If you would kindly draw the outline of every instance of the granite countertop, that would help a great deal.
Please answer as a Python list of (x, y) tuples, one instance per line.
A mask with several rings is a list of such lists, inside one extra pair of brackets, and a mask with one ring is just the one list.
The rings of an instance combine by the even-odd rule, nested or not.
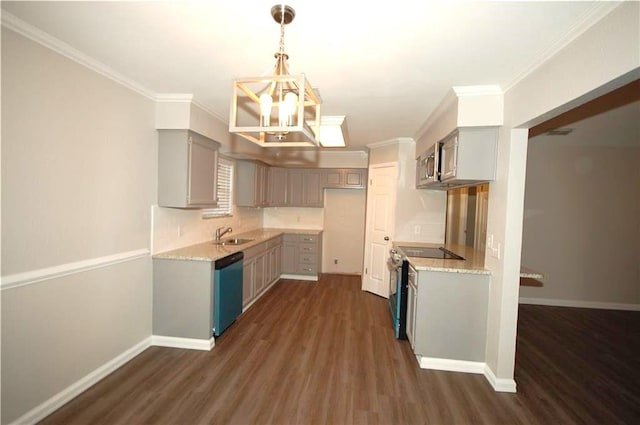
[(443, 247), (465, 258), (465, 260), (439, 259), (411, 257), (406, 257), (416, 270), (437, 271), (456, 273), (483, 274), (491, 274), (490, 271), (484, 268), (484, 253), (471, 247), (461, 245), (449, 244), (441, 244), (410, 242), (401, 242), (395, 241), (392, 246), (404, 254), (406, 254), (398, 247), (403, 246), (428, 247), (434, 248)]
[[(407, 246), (428, 247), (437, 248), (441, 246), (465, 258), (465, 260), (453, 260), (433, 259), (413, 257), (408, 257), (410, 262), (416, 270), (422, 270), (441, 271), (459, 273), (486, 274), (491, 274), (490, 271), (484, 268), (484, 263), (485, 253), (468, 246), (452, 244), (441, 244), (408, 242), (394, 242), (392, 247)], [(526, 286), (542, 286), (541, 282), (534, 280), (544, 278), (543, 274), (527, 268), (523, 266), (520, 271), (520, 277), (527, 279), (525, 282)]]
[(196, 261), (215, 261), (234, 253), (242, 251), (284, 234), (320, 234), (323, 230), (313, 229), (284, 229), (266, 228), (232, 235), (227, 235), (222, 239), (231, 238), (240, 238), (253, 239), (252, 241), (241, 245), (230, 245), (214, 244), (213, 241), (209, 241), (177, 249), (159, 253), (153, 255), (152, 258), (157, 259), (183, 260)]

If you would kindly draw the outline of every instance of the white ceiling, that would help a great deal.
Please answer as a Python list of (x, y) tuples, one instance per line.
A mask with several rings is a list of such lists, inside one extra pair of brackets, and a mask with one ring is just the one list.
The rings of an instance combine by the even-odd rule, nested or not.
[[(407, 0), (399, 1), (292, 0), (287, 3), (296, 9), (296, 19), (286, 28), (285, 45), (292, 73), (304, 72), (322, 95), (324, 115), (347, 115), (350, 149), (361, 149), (367, 144), (399, 137), (412, 137), (452, 86), (497, 84), (505, 89), (615, 6), (604, 2), (512, 2)], [(2, 2), (2, 10), (49, 34), (119, 73), (152, 93), (190, 93), (198, 103), (228, 123), (231, 82), (233, 78), (265, 74), (272, 68), (279, 39), (279, 27), (269, 15), (276, 0), (148, 2)]]

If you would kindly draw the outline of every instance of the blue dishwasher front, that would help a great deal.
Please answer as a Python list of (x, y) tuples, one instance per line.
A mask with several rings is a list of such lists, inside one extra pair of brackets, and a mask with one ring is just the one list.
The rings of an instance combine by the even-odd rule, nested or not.
[(242, 313), (243, 265), (244, 252), (239, 252), (215, 261), (214, 266), (214, 298), (213, 303), (214, 309), (213, 336), (220, 336), (235, 320)]

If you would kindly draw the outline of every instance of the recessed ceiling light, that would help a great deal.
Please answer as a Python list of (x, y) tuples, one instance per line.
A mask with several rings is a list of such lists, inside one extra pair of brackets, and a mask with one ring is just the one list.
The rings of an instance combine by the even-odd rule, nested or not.
[(565, 136), (571, 133), (574, 129), (572, 128), (559, 128), (557, 129), (551, 130), (546, 133), (547, 135), (556, 136)]

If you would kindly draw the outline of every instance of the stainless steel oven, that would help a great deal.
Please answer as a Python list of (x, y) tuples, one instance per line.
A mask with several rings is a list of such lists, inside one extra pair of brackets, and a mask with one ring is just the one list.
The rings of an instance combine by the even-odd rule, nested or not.
[(408, 260), (395, 249), (391, 249), (389, 258), (387, 263), (390, 273), (390, 281), (389, 306), (394, 334), (397, 339), (407, 339), (406, 328), (408, 282), (409, 264)]

